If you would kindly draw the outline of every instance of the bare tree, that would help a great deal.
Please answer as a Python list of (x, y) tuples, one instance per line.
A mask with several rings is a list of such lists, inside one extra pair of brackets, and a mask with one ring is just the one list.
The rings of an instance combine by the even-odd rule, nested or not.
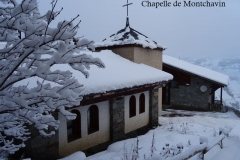
[[(5, 48), (0, 49), (0, 157), (12, 154), (20, 148), (24, 146), (24, 142), (29, 138), (30, 134), (26, 126), (31, 125), (37, 128), (42, 136), (50, 136), (54, 134), (54, 131), (48, 132), (50, 126), (57, 129), (59, 122), (52, 117), (52, 112), (59, 111), (69, 119), (74, 119), (76, 115), (65, 110), (66, 107), (71, 107), (75, 105), (79, 105), (82, 98), (81, 94), (82, 86), (72, 75), (71, 71), (52, 70), (51, 68), (55, 65), (63, 64), (70, 65), (72, 68), (81, 72), (87, 77), (90, 76), (86, 70), (90, 68), (90, 65), (96, 65), (101, 68), (105, 68), (101, 60), (85, 54), (81, 54), (82, 50), (87, 48), (92, 47), (92, 42), (85, 39), (76, 38), (76, 35), (80, 21), (75, 26), (73, 22), (77, 20), (78, 16), (69, 21), (63, 21), (58, 23), (57, 28), (50, 27), (50, 25), (57, 16), (61, 13), (62, 9), (59, 11), (55, 11), (57, 0), (51, 2), (52, 8), (44, 15), (40, 15), (36, 0), (22, 0), (20, 4), (15, 0), (0, 0), (0, 35), (0, 42), (6, 42)], [(32, 81), (36, 79), (36, 86), (31, 86), (25, 81)]]

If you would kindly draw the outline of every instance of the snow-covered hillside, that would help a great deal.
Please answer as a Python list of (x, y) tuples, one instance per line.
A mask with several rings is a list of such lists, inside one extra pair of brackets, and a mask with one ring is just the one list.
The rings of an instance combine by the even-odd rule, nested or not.
[[(205, 58), (197, 59), (191, 58), (193, 59), (187, 58), (182, 58), (185, 60), (194, 64), (202, 66), (219, 72), (225, 74), (229, 76), (229, 85), (223, 89), (223, 101), (224, 105), (231, 107), (233, 107), (239, 110), (240, 110), (240, 56), (236, 57), (237, 56), (233, 57), (229, 57), (213, 58)], [(218, 90), (216, 93), (216, 99), (219, 99), (220, 95), (220, 91)]]

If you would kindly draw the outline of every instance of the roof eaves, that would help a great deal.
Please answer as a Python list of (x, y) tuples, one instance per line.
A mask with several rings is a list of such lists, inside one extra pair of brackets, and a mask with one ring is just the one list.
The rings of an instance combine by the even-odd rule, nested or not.
[(163, 64), (171, 67), (177, 69), (175, 70), (180, 70), (181, 71), (189, 74), (194, 75), (201, 78), (215, 83), (223, 87), (226, 87), (228, 85), (214, 80), (212, 79), (210, 79), (206, 77), (201, 76), (196, 74), (182, 69), (169, 64), (163, 62)]

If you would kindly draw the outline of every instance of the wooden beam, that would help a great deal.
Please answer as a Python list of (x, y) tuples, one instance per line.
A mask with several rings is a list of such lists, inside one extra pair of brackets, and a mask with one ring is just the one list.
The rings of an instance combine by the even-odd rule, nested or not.
[(123, 98), (125, 96), (134, 94), (147, 91), (156, 88), (162, 87), (162, 86), (167, 84), (170, 81), (162, 81), (164, 82), (159, 82), (152, 84), (148, 84), (140, 86), (136, 86), (132, 88), (126, 88), (113, 91), (110, 91), (106, 93), (98, 94), (92, 94), (84, 96), (83, 95), (83, 99), (80, 104), (80, 105), (69, 108), (70, 109), (76, 108), (80, 106), (84, 106), (87, 105), (101, 102), (114, 98)]
[[(99, 51), (104, 50), (108, 49), (109, 50), (118, 48), (122, 48), (125, 47), (123, 48), (130, 47), (142, 47), (142, 45), (136, 44), (126, 44), (122, 45), (118, 45), (110, 46), (103, 47), (105, 46), (100, 47), (96, 47), (95, 50), (97, 52), (101, 52)], [(162, 51), (166, 49), (160, 47), (156, 48), (153, 49), (149, 47), (145, 47), (145, 48), (153, 50), (158, 50)], [(90, 47), (89, 49), (91, 50)]]
[(222, 105), (222, 88), (221, 86), (220, 98), (220, 101)]

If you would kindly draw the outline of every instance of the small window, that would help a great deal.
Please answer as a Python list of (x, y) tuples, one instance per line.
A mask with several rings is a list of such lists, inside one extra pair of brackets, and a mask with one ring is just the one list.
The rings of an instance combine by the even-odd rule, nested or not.
[(179, 82), (178, 80), (179, 85), (187, 85), (187, 86), (191, 84), (191, 75), (186, 73), (180, 72), (179, 73)]
[(88, 116), (87, 114), (88, 118), (88, 134), (95, 133), (93, 132), (99, 131), (99, 111), (97, 106), (96, 105), (92, 105), (88, 110)]
[(139, 98), (139, 112), (140, 114), (145, 112), (145, 97), (144, 93), (142, 93)]
[(74, 110), (71, 112), (77, 115), (76, 118), (77, 119), (72, 120), (68, 120), (67, 123), (67, 128), (68, 142), (70, 142), (79, 138), (81, 138), (81, 116), (79, 111), (78, 110)]
[(130, 118), (136, 116), (136, 100), (135, 96), (131, 96), (129, 102), (129, 116)]

